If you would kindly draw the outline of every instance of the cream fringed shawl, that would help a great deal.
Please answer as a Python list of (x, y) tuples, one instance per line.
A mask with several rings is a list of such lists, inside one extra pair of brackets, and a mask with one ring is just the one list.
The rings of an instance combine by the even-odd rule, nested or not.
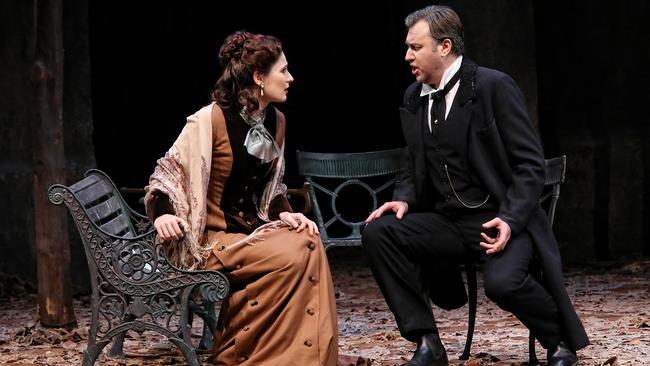
[[(216, 243), (209, 243), (205, 234), (207, 215), (207, 198), (212, 154), (212, 112), (219, 113), (215, 117), (217, 121), (225, 122), (223, 113), (219, 107), (212, 103), (187, 118), (187, 122), (174, 144), (158, 162), (145, 190), (145, 207), (147, 212), (151, 212), (152, 197), (154, 192), (158, 191), (168, 196), (176, 215), (189, 223), (191, 229), (182, 240), (169, 242), (167, 250), (171, 263), (181, 268), (188, 269), (201, 268)], [(281, 183), (284, 170), (284, 142), (282, 142), (280, 155), (275, 163), (272, 178), (268, 183), (258, 204), (258, 216), (268, 223), (268, 208), (271, 201), (276, 195), (286, 193), (286, 187)], [(281, 222), (277, 221), (261, 226), (245, 239), (230, 246), (233, 247), (243, 243), (252, 244), (256, 240), (261, 239), (261, 234), (266, 230), (281, 226)]]

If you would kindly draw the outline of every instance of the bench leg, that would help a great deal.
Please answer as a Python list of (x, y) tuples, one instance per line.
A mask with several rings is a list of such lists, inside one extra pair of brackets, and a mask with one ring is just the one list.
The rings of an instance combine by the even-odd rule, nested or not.
[(178, 338), (168, 338), (173, 343), (179, 348), (187, 362), (188, 366), (199, 366), (198, 359), (195, 351), (191, 344), (187, 344), (182, 340)]
[(108, 338), (103, 338), (96, 343), (93, 342), (88, 344), (87, 348), (86, 348), (83, 353), (82, 366), (93, 366), (104, 348), (110, 341), (110, 337)]
[(214, 333), (213, 333), (216, 328), (216, 308), (214, 303), (210, 302), (206, 302), (203, 306), (207, 309), (205, 310), (206, 316), (202, 317), (204, 322), (202, 336), (198, 348), (202, 350), (207, 350), (212, 348), (213, 342)]
[(88, 346), (84, 352), (83, 351), (83, 356), (82, 365), (85, 366), (93, 366), (95, 363), (101, 351), (101, 349), (96, 346)]
[[(123, 349), (123, 345), (126, 333), (125, 331), (118, 334), (114, 337), (112, 345), (108, 352), (107, 352), (109, 357), (122, 360), (126, 358)], [(124, 322), (129, 322), (135, 320), (135, 317), (132, 315), (125, 315)]]
[(191, 331), (194, 315), (199, 316), (203, 321), (203, 330), (201, 339), (198, 346), (198, 349), (203, 350), (211, 349), (213, 342), (213, 334), (216, 327), (216, 316), (215, 303), (208, 301), (203, 302), (202, 304), (198, 304), (191, 301), (188, 308), (188, 326)]
[(123, 350), (123, 346), (124, 340), (126, 334), (126, 330), (125, 332), (118, 334), (113, 341), (112, 345), (108, 352), (107, 351), (109, 357), (116, 359), (124, 360), (125, 359), (125, 355)]

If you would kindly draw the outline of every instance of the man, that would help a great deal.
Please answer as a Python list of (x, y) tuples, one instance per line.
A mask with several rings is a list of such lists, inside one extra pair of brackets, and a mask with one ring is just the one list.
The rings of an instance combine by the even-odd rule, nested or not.
[[(508, 76), (498, 71), (480, 67), (463, 56), (462, 26), (456, 12), (445, 6), (430, 6), (410, 14), (406, 19), (408, 30), (406, 59), (416, 80), (405, 92), (404, 107), (400, 110), (403, 133), (408, 146), (408, 170), (397, 183), (392, 202), (385, 203), (368, 217), (363, 239), (373, 273), (403, 336), (418, 346), (408, 366), (448, 365), (447, 356), (438, 334), (428, 298), (445, 310), (463, 306), (467, 299), (458, 265), (470, 259), (484, 262), (484, 281), (486, 295), (504, 309), (511, 312), (528, 327), (547, 351), (547, 365), (561, 366), (578, 364), (576, 351), (590, 342), (565, 290), (559, 253), (548, 221), (538, 202), (544, 184), (544, 160), (541, 142), (528, 117), (524, 97), (514, 81)], [(542, 285), (530, 275), (528, 268), (534, 252), (540, 255), (545, 281)]]

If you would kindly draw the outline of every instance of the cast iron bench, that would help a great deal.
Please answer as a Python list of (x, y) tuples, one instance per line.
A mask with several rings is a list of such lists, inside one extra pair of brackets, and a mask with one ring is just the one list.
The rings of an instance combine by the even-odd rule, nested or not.
[(69, 186), (57, 184), (50, 187), (48, 192), (50, 201), (56, 204), (66, 204), (83, 241), (91, 278), (92, 294), (90, 303), (92, 312), (88, 344), (83, 354), (83, 366), (93, 365), (105, 346), (114, 339), (109, 355), (123, 357), (122, 348), (125, 332), (132, 330), (141, 334), (145, 331), (158, 332), (179, 348), (190, 366), (199, 366), (194, 346), (191, 341), (191, 326), (192, 312), (204, 317), (204, 331), (201, 345), (208, 347), (216, 324), (214, 304), (224, 299), (229, 292), (229, 283), (225, 275), (217, 271), (186, 271), (176, 268), (167, 260), (163, 245), (155, 245), (156, 232), (146, 216), (140, 215), (128, 206), (109, 177), (100, 170), (91, 169), (85, 173), (85, 178)]

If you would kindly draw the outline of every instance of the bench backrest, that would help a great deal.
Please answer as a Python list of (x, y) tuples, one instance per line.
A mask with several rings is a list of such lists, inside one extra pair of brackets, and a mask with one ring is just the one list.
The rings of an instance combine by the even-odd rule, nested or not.
[[(308, 182), (313, 215), (321, 233), (321, 237), (326, 248), (333, 246), (356, 246), (361, 244), (361, 235), (360, 230), (367, 215), (378, 207), (379, 200), (378, 196), (383, 193), (390, 198), (396, 175), (404, 169), (404, 160), (405, 148), (398, 148), (389, 150), (355, 153), (321, 153), (297, 151), (297, 162), (299, 174)], [(361, 214), (354, 218), (346, 217), (345, 209), (355, 205), (356, 212)], [(352, 198), (355, 202), (351, 202), (348, 198)]]
[(134, 237), (136, 233), (128, 214), (129, 210), (118, 191), (110, 179), (102, 172), (95, 170), (91, 170), (86, 173), (86, 177), (78, 182), (68, 187), (70, 191), (74, 194), (87, 213), (92, 222), (104, 231), (115, 236), (126, 237)]
[(49, 188), (50, 200), (56, 204), (65, 203), (76, 225), (83, 242), (92, 279), (98, 274), (112, 285), (127, 293), (131, 291), (130, 284), (140, 284), (153, 281), (170, 267), (163, 257), (158, 255), (154, 242), (155, 234), (147, 217), (134, 212), (126, 203), (109, 177), (100, 170), (92, 169), (87, 171), (83, 179), (69, 186), (56, 184)]

